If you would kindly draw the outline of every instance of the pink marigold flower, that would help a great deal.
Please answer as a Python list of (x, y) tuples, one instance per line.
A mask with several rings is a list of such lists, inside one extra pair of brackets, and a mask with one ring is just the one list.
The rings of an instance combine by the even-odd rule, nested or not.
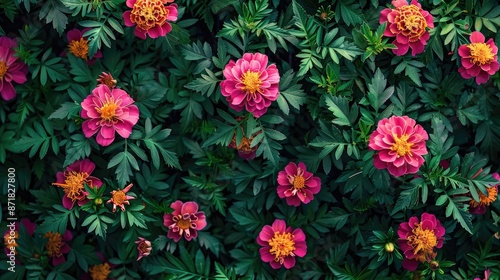
[(12, 83), (22, 84), (26, 82), (27, 80), (28, 67), (23, 61), (18, 59), (15, 55), (15, 48), (17, 48), (17, 39), (11, 39), (4, 36), (0, 36), (0, 94), (3, 100), (7, 101), (12, 99), (16, 96), (16, 91)]
[(150, 253), (152, 249), (151, 244), (151, 242), (147, 240), (142, 237), (139, 237), (139, 240), (134, 242), (139, 245), (138, 246), (137, 248), (139, 256), (137, 260), (138, 261), (143, 257), (149, 256)]
[(72, 235), (70, 231), (66, 231), (64, 235), (62, 235), (58, 232), (55, 233), (51, 232), (46, 233), (44, 236), (47, 240), (47, 242), (45, 246), (48, 252), (48, 256), (52, 259), (52, 263), (54, 267), (65, 262), (65, 258), (63, 254), (69, 253), (70, 249), (68, 242), (72, 240)]
[(91, 28), (86, 28), (81, 31), (75, 28), (67, 32), (68, 48), (69, 53), (70, 53), (76, 57), (81, 58), (87, 61), (89, 65), (93, 65), (97, 58), (102, 58), (102, 54), (100, 50), (96, 52), (91, 60), (88, 59), (89, 53), (89, 42), (87, 38), (82, 35)]
[(249, 53), (245, 53), (242, 58), (235, 62), (231, 59), (222, 72), (225, 78), (221, 83), (221, 92), (228, 102), (230, 107), (236, 111), (240, 111), (244, 108), (256, 118), (261, 116), (266, 113), (268, 107), (278, 98), (279, 90), (279, 84), (280, 78), (278, 70), (274, 64), (267, 66), (268, 62), (268, 56), (258, 53), (253, 54)]
[[(492, 202), (496, 201), (498, 194), (498, 187), (500, 183), (499, 184), (489, 187), (486, 188), (487, 192), (487, 195), (483, 194), (482, 192), (478, 191), (480, 201), (477, 201), (473, 199), (470, 200), (469, 203), (470, 206), (469, 211), (471, 214), (476, 214), (481, 215), (485, 213), (486, 211), (486, 206), (489, 206)], [(500, 181), (500, 175), (497, 173), (493, 173), (492, 176), (499, 181)]]
[(126, 6), (133, 9), (130, 11), (125, 11), (123, 14), (123, 18), (126, 26), (130, 27), (136, 25), (134, 32), (136, 36), (142, 39), (146, 39), (146, 33), (152, 38), (155, 38), (164, 36), (172, 30), (172, 25), (168, 22), (176, 21), (178, 16), (177, 4), (173, 4), (167, 5), (165, 4), (174, 2), (174, 0), (126, 0)]
[(197, 237), (197, 231), (203, 229), (207, 225), (205, 216), (204, 212), (198, 210), (198, 204), (191, 201), (184, 203), (178, 200), (169, 205), (174, 211), (170, 214), (165, 214), (163, 218), (164, 220), (164, 224), (169, 230), (167, 236), (172, 239), (177, 243), (183, 235), (188, 242), (192, 239)]
[(122, 190), (114, 190), (111, 192), (112, 198), (107, 201), (108, 205), (109, 203), (113, 203), (113, 207), (112, 211), (115, 213), (117, 205), (123, 211), (125, 211), (125, 206), (123, 205), (130, 205), (129, 199), (130, 200), (132, 200), (136, 198), (134, 197), (126, 194), (131, 188), (134, 184), (130, 184), (127, 186)]
[(84, 184), (85, 183), (91, 187), (95, 187), (100, 188), (102, 184), (101, 180), (93, 176), (90, 176), (96, 165), (88, 159), (84, 159), (75, 162), (69, 165), (64, 172), (58, 172), (56, 176), (58, 182), (51, 184), (63, 188), (64, 194), (62, 201), (63, 206), (67, 209), (71, 210), (73, 208), (75, 201), (76, 201), (80, 207), (90, 201), (87, 198), (88, 192), (85, 191)]
[(132, 128), (137, 122), (139, 118), (139, 110), (137, 106), (131, 104), (135, 102), (124, 90), (118, 89), (111, 89), (105, 85), (98, 85), (86, 99), (81, 104), (82, 108), (81, 117), (87, 120), (82, 123), (82, 127), (85, 137), (89, 138), (99, 131), (96, 138), (97, 143), (103, 146), (109, 146), (115, 139), (115, 131), (124, 138), (128, 138), (132, 132)]
[[(20, 223), (15, 221), (13, 229), (10, 226), (4, 233), (4, 246), (5, 244), (4, 250), (5, 254), (10, 254), (12, 250), (17, 256), (17, 246), (18, 248), (17, 240), (19, 237), (20, 224), (22, 223), (26, 230), (29, 236), (33, 236), (34, 232), (36, 228), (36, 223), (31, 222), (28, 218), (23, 218)], [(18, 263), (18, 259), (16, 257), (16, 263)]]
[(445, 229), (433, 214), (423, 213), (421, 216), (421, 221), (415, 216), (410, 218), (408, 222), (404, 222), (399, 225), (398, 232), (399, 239), (397, 241), (406, 258), (401, 262), (404, 268), (409, 271), (414, 271), (418, 266), (419, 262), (429, 262), (433, 260), (437, 253), (434, 252), (435, 248), (441, 248), (444, 240)]
[(99, 84), (108, 86), (108, 88), (113, 89), (116, 87), (117, 82), (116, 78), (115, 80), (111, 74), (111, 73), (102, 72), (102, 73), (97, 80), (98, 83), (99, 81)]
[(421, 125), (416, 125), (416, 121), (406, 116), (393, 116), (388, 119), (386, 118), (379, 121), (377, 128), (370, 136), (369, 144), (369, 148), (379, 152), (374, 155), (374, 166), (378, 169), (383, 169), (387, 168), (390, 174), (397, 177), (407, 174), (412, 174), (416, 173), (424, 162), (422, 155), (427, 154), (425, 142), (428, 138), (428, 135)]
[(484, 272), (484, 278), (482, 279), (478, 277), (474, 278), (474, 280), (488, 280), (491, 272), (490, 269), (486, 269)]
[(299, 161), (298, 167), (295, 163), (291, 162), (285, 167), (286, 168), (278, 173), (277, 181), (279, 185), (277, 188), (278, 197), (285, 198), (288, 205), (295, 206), (299, 206), (301, 202), (307, 204), (314, 199), (313, 195), (318, 193), (321, 188), (321, 181), (319, 177), (315, 177), (311, 172), (307, 172), (305, 164)]
[(386, 28), (384, 32), (384, 36), (391, 37), (396, 37), (392, 43), (398, 48), (392, 50), (395, 55), (401, 56), (406, 54), (411, 47), (412, 51), (412, 57), (423, 52), (428, 39), (431, 37), (427, 29), (430, 28), (434, 28), (432, 15), (428, 12), (422, 9), (420, 3), (416, 0), (412, 0), (409, 6), (407, 0), (393, 0), (391, 4), (395, 7), (393, 9), (387, 8), (381, 11), (379, 22), (381, 24), (387, 22)]
[(263, 262), (269, 262), (273, 269), (277, 269), (284, 265), (286, 269), (292, 268), (295, 264), (295, 256), (304, 257), (307, 251), (307, 246), (305, 241), (306, 237), (302, 230), (298, 228), (294, 230), (290, 227), (287, 228), (285, 221), (276, 219), (271, 226), (267, 225), (263, 227), (256, 240), (258, 244), (265, 247), (259, 249), (260, 254)]
[(459, 47), (458, 52), (461, 57), (461, 66), (458, 70), (461, 75), (464, 79), (469, 79), (475, 76), (476, 83), (479, 85), (488, 81), (490, 76), (496, 73), (500, 67), (497, 56), (498, 48), (495, 44), (493, 39), (491, 37), (485, 44), (485, 38), (483, 34), (477, 31), (471, 33), (470, 38), (471, 43), (462, 45)]

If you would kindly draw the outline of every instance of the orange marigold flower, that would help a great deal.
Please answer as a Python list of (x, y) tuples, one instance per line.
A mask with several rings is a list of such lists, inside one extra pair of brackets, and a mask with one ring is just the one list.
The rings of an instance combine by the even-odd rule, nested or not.
[(116, 78), (115, 80), (111, 74), (111, 73), (102, 72), (102, 73), (97, 80), (100, 83), (98, 84), (102, 84), (108, 86), (108, 88), (112, 89), (116, 87), (117, 82)]
[[(17, 240), (19, 237), (20, 222), (15, 222), (14, 224), (13, 231), (11, 226), (9, 226), (7, 230), (4, 233), (4, 246), (5, 244), (4, 250), (6, 254), (10, 254), (11, 251), (14, 251), (14, 254), (17, 254)], [(36, 228), (36, 224), (25, 218), (21, 220), (21, 222), (25, 228), (28, 234), (31, 236), (33, 235)], [(11, 247), (15, 248), (13, 249), (15, 250), (11, 250)]]
[[(484, 214), (486, 211), (486, 206), (489, 206), (492, 202), (496, 201), (498, 194), (498, 187), (500, 184), (498, 184), (490, 187), (486, 187), (487, 195), (483, 194), (482, 192), (478, 192), (480, 200), (478, 201), (472, 199), (469, 201), (470, 209), (469, 207), (469, 212), (473, 214)], [(500, 176), (497, 172), (491, 175), (500, 182)]]
[(93, 280), (104, 280), (108, 279), (108, 276), (111, 271), (111, 268), (109, 264), (107, 263), (102, 263), (104, 264), (94, 265), (89, 268), (89, 273), (92, 279)]
[(70, 249), (68, 242), (72, 240), (72, 235), (70, 231), (66, 231), (64, 235), (62, 235), (58, 232), (52, 233), (54, 232), (47, 232), (44, 236), (47, 240), (45, 247), (47, 249), (49, 258), (52, 258), (52, 263), (54, 267), (65, 262), (66, 260), (63, 254), (69, 253)]
[(152, 249), (151, 244), (151, 242), (147, 240), (142, 237), (139, 237), (139, 240), (134, 242), (139, 245), (137, 247), (137, 248), (139, 255), (137, 261), (138, 261), (143, 257), (145, 257), (149, 255)]
[(114, 190), (111, 192), (112, 198), (107, 201), (108, 204), (113, 202), (113, 212), (117, 211), (115, 210), (118, 205), (122, 211), (125, 211), (125, 206), (123, 205), (130, 205), (129, 199), (130, 200), (132, 200), (136, 198), (125, 194), (132, 188), (133, 184), (130, 184), (122, 190)]
[(133, 9), (123, 13), (123, 18), (126, 26), (132, 26), (136, 25), (134, 32), (136, 36), (142, 39), (146, 39), (146, 33), (152, 38), (163, 37), (173, 29), (169, 22), (177, 20), (178, 14), (177, 4), (172, 4), (168, 5), (166, 4), (171, 3), (175, 0), (126, 0), (126, 6)]

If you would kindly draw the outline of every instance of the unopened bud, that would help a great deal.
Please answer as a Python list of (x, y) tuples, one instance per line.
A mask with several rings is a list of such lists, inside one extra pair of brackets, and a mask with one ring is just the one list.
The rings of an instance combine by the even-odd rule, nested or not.
[(103, 202), (102, 198), (96, 198), (94, 201), (95, 205), (101, 205)]
[(392, 253), (394, 250), (394, 244), (391, 242), (387, 243), (386, 243), (384, 247), (386, 252)]
[(433, 271), (439, 268), (439, 263), (436, 261), (431, 261), (430, 264), (431, 271), (432, 269)]

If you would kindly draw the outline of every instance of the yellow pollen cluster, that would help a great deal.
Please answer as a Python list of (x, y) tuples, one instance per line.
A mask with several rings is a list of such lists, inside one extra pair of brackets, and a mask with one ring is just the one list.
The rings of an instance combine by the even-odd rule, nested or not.
[(85, 172), (80, 172), (72, 171), (70, 172), (65, 172), (65, 183), (54, 183), (52, 184), (63, 188), (65, 193), (67, 197), (73, 201), (78, 200), (81, 196), (82, 192), (84, 188), (85, 181), (89, 186), (92, 186), (92, 182), (87, 179), (89, 175)]
[(123, 204), (127, 199), (126, 198), (126, 194), (121, 190), (116, 190), (112, 195), (112, 197), (114, 204), (119, 205)]
[(413, 248), (413, 252), (417, 257), (418, 260), (421, 261), (425, 260), (425, 255), (431, 255), (435, 246), (437, 245), (437, 238), (435, 234), (432, 230), (428, 229), (422, 229), (422, 223), (417, 223), (411, 232), (414, 234), (408, 237), (408, 244)]
[(165, 7), (161, 0), (137, 0), (135, 3), (130, 16), (131, 21), (136, 23), (138, 27), (144, 30), (148, 30), (155, 27), (157, 25), (162, 26), (167, 20), (169, 12)]
[(74, 40), (70, 42), (68, 46), (69, 48), (69, 52), (73, 54), (75, 56), (80, 58), (87, 59), (89, 46), (88, 47), (88, 42), (85, 38), (81, 38), (78, 40)]
[(251, 94), (255, 94), (257, 92), (261, 93), (261, 89), (260, 87), (262, 83), (259, 72), (253, 72), (249, 70), (247, 72), (242, 75), (241, 81), (243, 85), (242, 90), (247, 92)]
[(110, 272), (110, 267), (108, 263), (103, 263), (105, 264), (95, 265), (90, 267), (89, 270), (90, 275), (92, 279), (93, 280), (105, 280), (107, 279)]
[(62, 255), (61, 251), (60, 251), (63, 244), (62, 237), (60, 233), (59, 232), (53, 233), (54, 232), (49, 232), (44, 235), (44, 237), (48, 239), (48, 242), (46, 244), (46, 248), (48, 251), (48, 255), (51, 257), (61, 257)]
[(393, 136), (395, 140), (395, 142), (391, 148), (389, 149), (392, 151), (396, 151), (397, 155), (397, 158), (402, 157), (408, 154), (411, 156), (411, 149), (413, 145), (413, 143), (408, 143), (407, 141), (410, 135), (404, 134), (400, 137), (398, 137), (395, 133)]
[(268, 241), (270, 248), (271, 246), (270, 253), (275, 256), (275, 261), (280, 263), (284, 263), (284, 258), (288, 256), (294, 256), (295, 245), (294, 236), (290, 233), (285, 233), (275, 232), (273, 238)]
[(413, 4), (411, 5), (407, 5), (397, 8), (399, 12), (395, 19), (397, 26), (398, 30), (404, 35), (409, 38), (409, 42), (417, 42), (424, 33), (427, 26), (426, 20), (420, 12), (420, 8)]
[(99, 108), (96, 108), (96, 110), (99, 114), (100, 113), (102, 119), (106, 121), (112, 121), (115, 119), (116, 115), (116, 110), (119, 106), (115, 103), (113, 99), (112, 99), (105, 103), (104, 103), (103, 107)]
[(2, 79), (5, 75), (6, 74), (9, 67), (7, 66), (5, 61), (0, 61), (0, 79)]
[(185, 230), (190, 228), (191, 226), (191, 221), (188, 217), (188, 219), (182, 219), (182, 217), (181, 216), (177, 222), (177, 225), (180, 229)]
[(488, 206), (493, 202), (496, 201), (498, 193), (497, 189), (494, 187), (488, 187), (487, 190), (488, 196), (485, 196), (482, 192), (478, 192), (480, 200), (479, 202), (478, 202), (473, 199), (471, 199), (470, 204), (473, 207), (477, 207), (481, 205)]
[(305, 178), (302, 176), (301, 175), (297, 176), (296, 175), (294, 176), (293, 185), (294, 189), (300, 189), (304, 188), (305, 184)]
[(479, 66), (491, 63), (494, 59), (494, 55), (490, 46), (485, 43), (480, 42), (478, 43), (473, 43), (467, 46), (470, 50), (470, 54), (471, 62)]

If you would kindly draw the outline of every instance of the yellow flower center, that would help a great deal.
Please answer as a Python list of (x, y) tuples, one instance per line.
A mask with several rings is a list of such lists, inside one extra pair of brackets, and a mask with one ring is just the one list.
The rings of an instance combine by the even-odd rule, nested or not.
[(487, 190), (488, 196), (485, 196), (482, 192), (478, 192), (479, 194), (480, 201), (478, 202), (473, 199), (470, 201), (470, 205), (473, 207), (477, 207), (481, 205), (489, 206), (492, 202), (496, 201), (498, 193), (497, 189), (494, 187), (488, 187)]
[(151, 247), (146, 244), (146, 242), (143, 242), (139, 244), (139, 250), (142, 252), (147, 252)]
[(114, 120), (116, 116), (116, 109), (119, 107), (111, 97), (111, 100), (107, 101), (101, 108), (96, 108), (96, 110), (99, 114), (100, 113), (102, 119), (106, 121), (114, 121)]
[(300, 189), (304, 188), (305, 184), (305, 178), (303, 176), (299, 175), (300, 176), (294, 176), (293, 185), (294, 189)]
[(115, 88), (116, 84), (117, 84), (117, 80), (113, 78), (110, 74), (105, 73), (105, 74), (99, 76), (99, 80), (98, 78), (97, 81), (107, 86), (111, 89)]
[(5, 75), (6, 74), (9, 67), (7, 66), (5, 61), (0, 61), (0, 79), (2, 79)]
[(86, 183), (90, 186), (92, 186), (92, 181), (87, 179), (89, 175), (85, 172), (80, 172), (73, 171), (69, 172), (65, 172), (65, 183), (54, 183), (52, 184), (63, 188), (65, 193), (67, 197), (73, 201), (78, 200), (82, 196), (82, 192), (84, 188), (84, 183)]
[[(10, 232), (7, 232), (4, 236), (4, 243), (6, 248), (13, 247), (17, 247), (18, 245), (16, 241), (19, 237), (18, 231), (15, 231), (15, 235), (12, 237), (10, 234)], [(11, 240), (14, 239), (14, 241), (13, 243), (9, 243), (10, 239)], [(17, 254), (17, 250), (13, 252), (16, 254)]]
[(271, 246), (270, 253), (275, 256), (275, 261), (278, 262), (283, 263), (285, 257), (290, 256), (294, 256), (295, 245), (294, 236), (290, 233), (285, 233), (275, 232), (273, 238), (268, 241), (270, 248)]
[(408, 244), (413, 248), (413, 252), (417, 257), (418, 260), (421, 261), (425, 260), (425, 256), (433, 253), (433, 249), (437, 244), (437, 238), (433, 230), (427, 229), (422, 229), (422, 223), (417, 223), (411, 232), (414, 234), (408, 237)]
[(54, 232), (49, 232), (44, 235), (44, 237), (48, 239), (48, 242), (46, 244), (46, 248), (48, 251), (48, 255), (51, 257), (60, 257), (62, 256), (61, 247), (64, 245), (61, 234), (59, 232), (53, 233)]
[(127, 200), (126, 198), (126, 194), (121, 190), (117, 190), (119, 191), (115, 191), (112, 195), (113, 203), (116, 205), (121, 205)]
[(259, 72), (253, 72), (249, 70), (247, 72), (242, 75), (241, 81), (243, 85), (242, 90), (252, 94), (254, 94), (257, 92), (261, 93), (261, 89), (260, 87), (262, 83)]
[(161, 0), (137, 0), (135, 3), (130, 16), (131, 21), (136, 23), (138, 27), (144, 30), (149, 30), (157, 25), (161, 26), (166, 22), (169, 12), (165, 7)]
[(69, 52), (73, 54), (75, 56), (80, 58), (87, 59), (89, 46), (88, 47), (88, 42), (85, 38), (81, 38), (78, 40), (74, 40), (70, 42), (68, 46), (69, 48)]
[(110, 267), (108, 263), (103, 263), (105, 264), (95, 265), (90, 267), (89, 270), (90, 275), (92, 279), (93, 280), (106, 280), (110, 272)]
[(407, 141), (410, 135), (404, 134), (400, 137), (398, 137), (395, 133), (393, 136), (395, 140), (395, 142), (391, 148), (389, 149), (392, 151), (396, 151), (397, 155), (397, 158), (402, 157), (408, 154), (411, 156), (411, 149), (413, 145), (413, 143), (408, 143)]
[(188, 217), (188, 219), (181, 219), (183, 218), (179, 219), (179, 221), (177, 221), (177, 225), (180, 229), (185, 230), (190, 228), (191, 226), (191, 221)]
[(415, 5), (411, 4), (396, 8), (399, 12), (395, 19), (397, 26), (398, 30), (404, 35), (408, 37), (410, 42), (414, 42), (418, 41), (425, 31), (425, 28), (428, 26), (426, 20), (421, 13), (419, 7)]
[(480, 42), (478, 43), (473, 43), (467, 46), (470, 50), (471, 62), (479, 66), (491, 63), (494, 59), (494, 55), (490, 46), (485, 43)]

